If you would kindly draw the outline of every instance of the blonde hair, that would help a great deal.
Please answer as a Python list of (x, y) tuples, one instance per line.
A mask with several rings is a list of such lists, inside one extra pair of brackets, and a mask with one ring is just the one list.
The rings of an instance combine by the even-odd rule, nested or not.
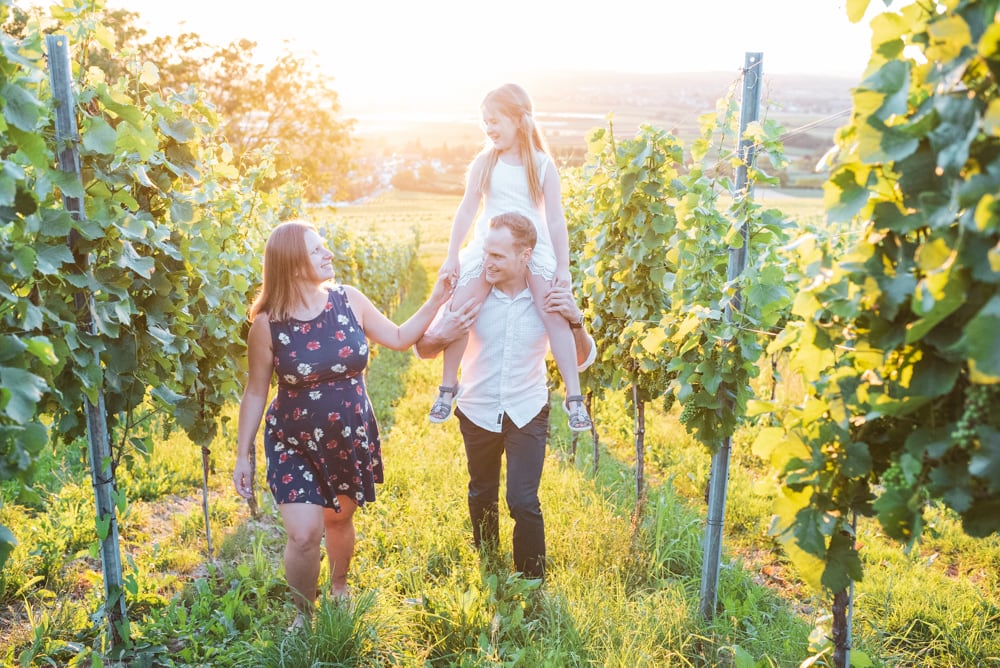
[(261, 312), (267, 312), (271, 320), (279, 321), (288, 319), (295, 306), (305, 304), (302, 288), (302, 279), (311, 280), (317, 279), (305, 242), (305, 236), (308, 230), (319, 232), (311, 222), (299, 220), (293, 220), (281, 223), (273, 229), (265, 245), (262, 276), (262, 284), (259, 292), (249, 309), (249, 317), (251, 321)]
[[(516, 137), (517, 151), (527, 176), (530, 198), (539, 204), (543, 199), (542, 185), (535, 159), (535, 152), (549, 153), (548, 148), (534, 120), (532, 101), (525, 89), (516, 84), (507, 83), (487, 93), (480, 107), (507, 117), (513, 121), (517, 131)], [(479, 191), (486, 194), (493, 170), (499, 159), (499, 153), (494, 146), (487, 150), (487, 162), (479, 178)]]

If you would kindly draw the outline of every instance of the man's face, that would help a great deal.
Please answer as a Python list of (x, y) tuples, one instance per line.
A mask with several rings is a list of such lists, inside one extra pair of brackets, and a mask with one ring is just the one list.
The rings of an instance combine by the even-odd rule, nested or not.
[(484, 241), (484, 269), (487, 282), (501, 287), (524, 279), (527, 265), (530, 255), (530, 250), (526, 249), (517, 250), (509, 229), (502, 227), (489, 229)]

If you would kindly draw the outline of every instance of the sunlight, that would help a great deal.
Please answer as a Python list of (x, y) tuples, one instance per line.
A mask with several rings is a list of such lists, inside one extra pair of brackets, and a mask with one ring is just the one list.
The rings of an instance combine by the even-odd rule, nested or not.
[[(277, 11), (274, 2), (221, 0), (210, 3), (197, 0), (110, 0), (107, 5), (137, 12), (150, 34), (166, 34), (192, 30), (210, 43), (223, 44), (242, 38), (257, 41), (260, 62), (272, 61), (286, 47), (302, 55), (314, 54), (321, 67), (331, 75), (346, 111), (463, 110), (487, 90), (521, 72), (585, 71), (644, 72), (739, 72), (746, 51), (763, 51), (766, 72), (858, 76), (867, 62), (869, 30), (866, 22), (851, 25), (840, 3), (803, 3), (796, 0), (771, 0), (751, 4), (734, 0), (710, 0), (698, 3), (647, 3), (643, 0), (618, 0), (612, 9), (599, 0), (539, 3), (535, 0), (511, 0), (502, 7), (473, 5), (457, 0), (430, 0), (421, 4), (397, 0), (375, 3), (337, 3), (317, 16), (316, 4), (302, 0), (285, 0)], [(821, 25), (823, 30), (799, 29)]]

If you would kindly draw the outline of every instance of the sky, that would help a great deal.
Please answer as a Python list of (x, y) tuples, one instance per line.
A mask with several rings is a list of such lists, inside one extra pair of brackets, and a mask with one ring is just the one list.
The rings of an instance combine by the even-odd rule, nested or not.
[[(419, 107), (436, 100), (465, 97), (478, 103), (479, 95), (513, 73), (526, 71), (597, 70), (628, 72), (683, 72), (728, 71), (738, 74), (747, 52), (762, 52), (764, 74), (818, 74), (860, 79), (870, 51), (868, 18), (857, 24), (850, 23), (841, 0), (494, 0), (135, 0), (107, 0), (108, 7), (124, 7), (139, 14), (144, 28), (157, 35), (191, 30), (208, 42), (221, 45), (243, 37), (258, 42), (258, 56), (265, 61), (287, 48), (316, 60), (331, 77), (345, 110), (369, 110), (392, 103)], [(881, 10), (882, 0), (871, 1)]]

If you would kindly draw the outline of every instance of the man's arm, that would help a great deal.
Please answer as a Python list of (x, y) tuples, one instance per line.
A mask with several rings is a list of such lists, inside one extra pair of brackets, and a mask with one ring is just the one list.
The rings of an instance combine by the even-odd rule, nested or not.
[(560, 314), (569, 322), (574, 338), (577, 356), (577, 362), (581, 369), (590, 366), (596, 357), (596, 344), (586, 329), (582, 312), (577, 305), (569, 287), (552, 286), (546, 295), (543, 309), (547, 312), (554, 312)]
[(468, 333), (475, 321), (482, 304), (474, 298), (470, 298), (461, 306), (453, 310), (450, 302), (446, 303), (434, 321), (412, 348), (419, 359), (430, 359), (435, 357), (450, 344)]

